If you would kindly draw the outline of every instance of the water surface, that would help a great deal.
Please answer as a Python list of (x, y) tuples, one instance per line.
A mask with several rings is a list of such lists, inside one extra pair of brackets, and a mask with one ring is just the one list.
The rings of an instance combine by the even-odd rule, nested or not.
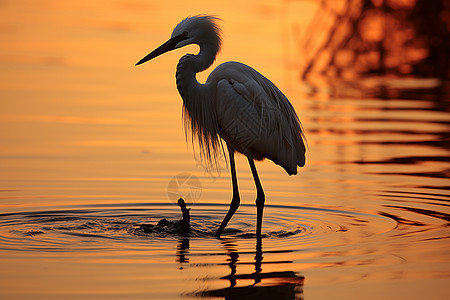
[[(0, 299), (101, 299), (105, 298), (146, 299), (303, 299), (448, 299), (449, 267), (449, 125), (448, 100), (440, 98), (437, 79), (405, 79), (381, 78), (363, 79), (352, 85), (320, 86), (312, 91), (299, 81), (296, 72), (283, 64), (290, 50), (285, 44), (285, 4), (250, 1), (232, 8), (197, 2), (192, 6), (145, 2), (104, 1), (68, 3), (23, 1), (3, 3), (0, 25), (0, 77)], [(220, 174), (208, 172), (186, 143), (181, 118), (181, 102), (175, 87), (174, 71), (178, 58), (186, 52), (179, 49), (137, 69), (134, 63), (169, 37), (172, 28), (182, 17), (199, 12), (210, 11), (221, 15), (225, 32), (223, 49), (216, 64), (228, 60), (238, 60), (253, 66), (274, 81), (291, 100), (305, 126), (309, 147), (306, 167), (292, 177), (268, 160), (257, 165), (267, 199), (261, 241), (255, 239), (255, 188), (245, 157), (236, 157), (242, 205), (220, 239), (211, 238), (227, 209), (231, 196), (231, 184), (225, 160)], [(138, 224), (156, 224), (160, 219), (177, 220), (182, 218), (175, 200), (183, 196), (191, 209), (192, 230), (189, 235), (142, 232)], [(307, 23), (311, 6), (307, 3), (303, 22)], [(194, 46), (185, 51), (198, 51)]]

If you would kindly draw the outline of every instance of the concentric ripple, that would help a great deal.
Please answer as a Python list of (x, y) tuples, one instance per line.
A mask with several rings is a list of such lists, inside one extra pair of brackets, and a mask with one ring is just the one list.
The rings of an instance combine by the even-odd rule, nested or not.
[[(181, 234), (163, 231), (147, 233), (140, 228), (140, 224), (156, 224), (160, 219), (175, 220), (181, 219), (181, 214), (177, 206), (170, 204), (118, 204), (114, 205), (70, 206), (63, 209), (30, 211), (0, 214), (0, 249), (7, 250), (76, 251), (85, 250), (107, 250), (122, 249), (125, 244), (130, 249), (146, 248), (150, 243), (163, 248), (165, 240), (170, 241), (181, 238)], [(350, 243), (363, 243), (366, 238), (394, 229), (397, 223), (392, 219), (381, 215), (322, 207), (304, 207), (273, 205), (267, 205), (263, 223), (264, 240), (274, 249), (304, 246), (310, 248), (337, 246)], [(191, 231), (187, 237), (199, 239), (211, 239), (214, 231), (220, 223), (227, 209), (227, 205), (210, 204), (194, 205), (191, 210)], [(224, 232), (223, 237), (252, 241), (249, 245), (253, 243), (255, 236), (255, 209), (253, 205), (242, 205)]]

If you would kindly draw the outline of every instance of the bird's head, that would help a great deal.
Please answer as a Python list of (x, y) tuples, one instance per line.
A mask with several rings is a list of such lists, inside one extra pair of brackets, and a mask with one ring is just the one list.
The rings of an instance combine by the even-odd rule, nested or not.
[(221, 44), (221, 32), (217, 22), (220, 19), (216, 17), (205, 15), (199, 15), (197, 16), (189, 17), (183, 20), (177, 25), (173, 31), (170, 39), (140, 60), (136, 65), (139, 65), (148, 61), (166, 52), (192, 44), (197, 44), (201, 47), (212, 47), (212, 51), (218, 52)]

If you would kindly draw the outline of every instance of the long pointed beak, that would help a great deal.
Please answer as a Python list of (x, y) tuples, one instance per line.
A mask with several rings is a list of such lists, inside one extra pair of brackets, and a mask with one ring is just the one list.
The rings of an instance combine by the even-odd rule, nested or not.
[(180, 36), (175, 36), (154, 50), (139, 61), (135, 64), (136, 66), (144, 63), (156, 57), (169, 51), (174, 50), (176, 45), (180, 40)]

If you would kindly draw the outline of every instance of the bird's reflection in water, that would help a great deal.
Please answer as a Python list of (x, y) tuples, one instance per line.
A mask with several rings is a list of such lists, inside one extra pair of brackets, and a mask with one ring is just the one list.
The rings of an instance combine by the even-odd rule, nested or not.
[[(219, 279), (229, 281), (229, 286), (225, 288), (199, 291), (185, 296), (200, 298), (246, 299), (247, 300), (256, 299), (264, 299), (297, 300), (303, 299), (303, 289), (304, 277), (298, 275), (293, 271), (285, 271), (263, 272), (263, 262), (262, 239), (257, 239), (254, 260), (255, 272), (246, 274), (238, 274), (238, 265), (247, 264), (243, 262), (239, 262), (239, 252), (235, 243), (231, 240), (221, 239), (227, 253), (226, 265), (230, 267), (230, 273)], [(181, 263), (189, 262), (188, 253), (189, 255), (189, 239), (185, 238), (179, 240), (177, 250), (177, 261)], [(291, 261), (271, 261), (270, 265), (291, 263)], [(253, 282), (248, 285), (237, 284), (240, 281), (248, 281), (249, 279)], [(248, 252), (241, 252), (241, 254), (251, 254)]]

